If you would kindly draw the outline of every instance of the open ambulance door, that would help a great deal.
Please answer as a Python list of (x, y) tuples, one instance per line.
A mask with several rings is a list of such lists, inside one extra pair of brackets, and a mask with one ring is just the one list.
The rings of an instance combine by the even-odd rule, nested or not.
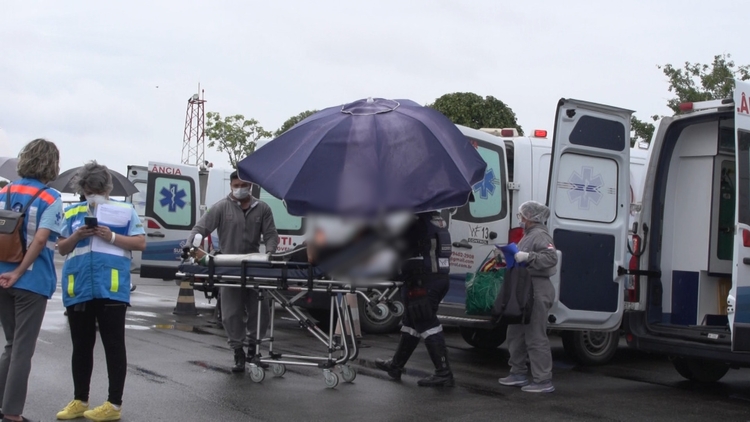
[(732, 351), (739, 352), (750, 352), (750, 108), (750, 83), (736, 81), (734, 94), (737, 166), (736, 198), (734, 248), (733, 257), (732, 287), (728, 297), (728, 318), (730, 323), (732, 338)]
[(142, 278), (152, 278), (173, 279), (181, 259), (182, 249), (190, 232), (197, 221), (199, 210), (198, 202), (199, 194), (199, 170), (196, 166), (149, 162), (148, 169), (146, 202), (143, 220), (146, 233), (147, 245), (142, 254), (140, 274)]
[(557, 108), (547, 202), (551, 210), (548, 226), (556, 247), (561, 253), (561, 260), (558, 264), (558, 272), (552, 279), (556, 292), (556, 299), (550, 312), (550, 327), (570, 329), (610, 331), (619, 328), (623, 311), (624, 275), (620, 275), (619, 269), (627, 266), (626, 260), (630, 203), (629, 161), (630, 145), (630, 118), (633, 111), (575, 100), (561, 99)]

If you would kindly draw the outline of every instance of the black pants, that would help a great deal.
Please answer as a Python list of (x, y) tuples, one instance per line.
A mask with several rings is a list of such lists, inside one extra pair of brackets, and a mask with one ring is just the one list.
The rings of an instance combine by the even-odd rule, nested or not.
[(127, 361), (125, 343), (125, 316), (127, 307), (127, 303), (106, 299), (95, 299), (84, 303), (68, 307), (68, 318), (73, 346), (72, 369), (75, 399), (88, 402), (90, 389), (90, 381), (92, 376), (97, 325), (105, 351), (109, 384), (108, 401), (115, 405), (121, 405), (127, 369)]
[[(417, 337), (427, 337), (431, 334), (443, 331), (438, 329), (441, 325), (438, 319), (437, 314), (439, 305), (448, 292), (450, 285), (449, 276), (441, 274), (437, 275), (424, 276), (421, 281), (421, 287), (426, 289), (426, 293), (432, 312), (431, 318), (427, 319), (412, 320), (408, 312), (405, 312), (402, 321), (403, 326), (402, 331)], [(407, 282), (406, 287), (401, 289), (402, 299), (405, 307), (408, 308), (410, 301), (409, 290), (415, 288), (420, 288), (413, 282)]]

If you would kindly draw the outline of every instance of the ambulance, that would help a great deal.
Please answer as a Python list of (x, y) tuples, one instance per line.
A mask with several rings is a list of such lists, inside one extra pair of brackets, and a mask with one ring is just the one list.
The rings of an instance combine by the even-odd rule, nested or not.
[[(636, 257), (627, 272), (631, 278), (635, 300), (624, 311), (622, 324), (629, 345), (639, 350), (668, 355), (679, 374), (689, 380), (707, 382), (719, 381), (731, 368), (750, 367), (750, 103), (750, 84), (737, 80), (732, 99), (680, 104), (681, 113), (658, 122), (651, 145), (651, 158), (647, 167), (641, 210), (635, 229)], [(613, 313), (612, 323), (619, 317)]]

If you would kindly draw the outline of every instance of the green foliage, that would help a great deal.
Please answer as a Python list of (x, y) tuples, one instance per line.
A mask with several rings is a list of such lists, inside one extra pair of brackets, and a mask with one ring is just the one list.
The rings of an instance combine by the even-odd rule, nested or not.
[(279, 129), (274, 132), (274, 137), (278, 137), (292, 127), (306, 118), (318, 112), (318, 110), (309, 110), (301, 112), (297, 115), (291, 117), (285, 121)]
[[(668, 64), (658, 67), (668, 79), (670, 92), (674, 93), (675, 97), (668, 100), (667, 105), (675, 114), (680, 112), (679, 105), (685, 102), (694, 102), (730, 98), (735, 84), (735, 79), (746, 80), (750, 79), (750, 65), (737, 66), (731, 59), (731, 54), (715, 55), (712, 64), (705, 64), (685, 62), (681, 68)], [(650, 142), (655, 126), (651, 123), (642, 121), (633, 115), (631, 122), (633, 133), (631, 140), (633, 144), (638, 141), (645, 141)], [(655, 115), (651, 117), (655, 122), (661, 116)]]
[(5, 180), (0, 180), (0, 188), (2, 188), (6, 186), (9, 182)]
[(715, 55), (713, 62), (709, 65), (705, 64), (685, 62), (683, 68), (677, 68), (670, 64), (658, 66), (669, 79), (669, 91), (675, 93), (676, 97), (669, 100), (667, 104), (675, 113), (679, 113), (679, 104), (685, 102), (693, 102), (729, 98), (732, 94), (735, 79), (746, 80), (750, 79), (750, 65), (736, 66), (732, 60), (730, 54)]
[(501, 101), (491, 96), (483, 98), (477, 94), (466, 92), (462, 93), (452, 93), (443, 95), (427, 106), (439, 111), (448, 117), (453, 123), (477, 129), (484, 128), (517, 128), (520, 135), (524, 133), (521, 127), (517, 122), (516, 116), (512, 109)]
[(208, 112), (206, 115), (206, 124), (205, 135), (209, 140), (208, 147), (214, 147), (220, 152), (226, 152), (229, 157), (229, 162), (232, 168), (236, 168), (238, 162), (254, 152), (258, 140), (271, 137), (271, 132), (267, 131), (260, 126), (258, 122), (254, 119), (245, 120), (244, 116), (240, 115), (228, 116), (222, 120), (220, 114), (215, 112)]

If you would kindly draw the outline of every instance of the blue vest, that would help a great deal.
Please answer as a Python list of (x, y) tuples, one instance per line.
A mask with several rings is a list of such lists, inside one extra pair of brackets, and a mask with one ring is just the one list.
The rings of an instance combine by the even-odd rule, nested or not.
[[(131, 252), (123, 249), (121, 254), (115, 255), (92, 250), (93, 236), (78, 242), (72, 252), (67, 255), (62, 274), (63, 305), (67, 307), (94, 299), (109, 299), (129, 303), (130, 295), (130, 274)], [(84, 224), (85, 217), (89, 215), (87, 201), (69, 206), (65, 211), (67, 230), (71, 234)], [(128, 236), (130, 225), (139, 223), (130, 221), (128, 225), (121, 227), (106, 226), (118, 235)], [(110, 200), (107, 204), (132, 208), (130, 204)]]
[[(33, 292), (51, 298), (56, 288), (56, 281), (57, 277), (54, 265), (54, 254), (58, 233), (51, 232), (46, 245), (32, 265), (18, 280), (13, 287)], [(2, 189), (0, 193), (0, 208), (4, 208), (6, 201), (10, 200), (11, 208), (19, 211), (34, 195), (37, 191), (45, 186), (38, 180), (23, 178)], [(60, 194), (52, 189), (47, 189), (32, 203), (27, 212), (24, 222), (23, 228), (26, 239), (27, 246), (31, 244), (43, 214), (54, 202), (60, 199)], [(0, 273), (12, 271), (20, 264), (0, 262)], [(8, 196), (8, 186), (12, 187), (11, 192)], [(62, 220), (63, 216), (59, 214), (58, 219)]]

